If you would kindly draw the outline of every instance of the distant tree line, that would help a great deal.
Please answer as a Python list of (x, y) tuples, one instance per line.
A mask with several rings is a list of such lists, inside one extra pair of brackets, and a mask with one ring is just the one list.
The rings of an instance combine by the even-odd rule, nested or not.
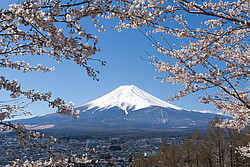
[(239, 147), (249, 144), (249, 136), (250, 128), (247, 128), (239, 134), (236, 130), (221, 128), (214, 126), (218, 121), (216, 118), (208, 127), (206, 135), (200, 135), (197, 130), (193, 132), (192, 137), (186, 139), (183, 144), (178, 144), (174, 143), (174, 142), (170, 144), (165, 141), (157, 152), (149, 158), (144, 157), (142, 154), (136, 154), (134, 158), (134, 162), (129, 166), (134, 167), (192, 167), (250, 167), (250, 158), (242, 156), (238, 150)]

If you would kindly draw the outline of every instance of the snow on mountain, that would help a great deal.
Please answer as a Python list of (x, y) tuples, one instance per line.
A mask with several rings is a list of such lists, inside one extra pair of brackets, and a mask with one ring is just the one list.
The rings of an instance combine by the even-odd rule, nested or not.
[(88, 108), (87, 110), (97, 107), (99, 109), (108, 109), (114, 107), (118, 107), (122, 109), (127, 114), (128, 114), (128, 110), (137, 110), (151, 106), (157, 106), (176, 109), (177, 110), (182, 110), (182, 108), (175, 106), (155, 97), (144, 91), (133, 85), (125, 85), (119, 87), (111, 92), (103, 96), (84, 105), (82, 106), (87, 106)]

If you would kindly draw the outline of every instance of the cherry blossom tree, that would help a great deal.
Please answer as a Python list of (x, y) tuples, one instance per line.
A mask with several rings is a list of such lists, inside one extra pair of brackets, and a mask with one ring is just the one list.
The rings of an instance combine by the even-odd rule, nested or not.
[[(214, 104), (217, 109), (233, 116), (235, 120), (225, 120), (220, 126), (236, 129), (242, 129), (249, 124), (250, 109), (249, 92), (249, 63), (250, 59), (249, 46), (250, 18), (249, 7), (249, 0), (241, 0), (229, 2), (217, 1), (189, 1), (185, 0), (163, 1), (142, 1), (124, 2), (127, 10), (127, 15), (122, 20), (116, 28), (119, 31), (125, 28), (137, 28), (145, 26), (150, 27), (145, 31), (145, 36), (152, 42), (152, 46), (160, 53), (166, 56), (166, 61), (159, 60), (157, 56), (150, 56), (149, 61), (157, 67), (156, 71), (166, 73), (167, 77), (156, 77), (156, 79), (161, 79), (162, 82), (169, 82), (175, 84), (180, 84), (184, 87), (173, 98), (169, 98), (169, 101), (177, 100), (181, 99), (190, 94), (202, 91), (206, 94), (198, 100), (205, 104), (209, 103)], [(169, 42), (168, 38), (179, 40), (178, 46)], [(152, 36), (156, 34), (160, 34), (162, 40), (157, 40)], [(194, 25), (194, 21), (188, 22), (188, 20), (197, 20)]]
[[(207, 94), (198, 100), (204, 104), (213, 103), (217, 109), (233, 116), (235, 120), (225, 120), (220, 126), (236, 129), (242, 129), (249, 124), (250, 109), (249, 92), (249, 64), (250, 60), (249, 45), (250, 20), (249, 7), (249, 1), (242, 0), (231, 2), (195, 1), (191, 2), (184, 0), (179, 1), (174, 1), (174, 5), (168, 6), (165, 9), (162, 4), (162, 9), (159, 13), (163, 13), (158, 20), (165, 20), (167, 14), (171, 14), (171, 19), (176, 21), (179, 25), (176, 28), (157, 25), (155, 29), (149, 33), (162, 33), (162, 38), (167, 39), (166, 34), (171, 35), (179, 39), (182, 44), (178, 47), (162, 45), (161, 43), (153, 44), (157, 51), (176, 60), (169, 62), (160, 61), (153, 57), (151, 59), (157, 67), (159, 72), (165, 72), (169, 76), (162, 78), (162, 82), (167, 82), (178, 83), (184, 86), (184, 89), (179, 91), (174, 97), (169, 99), (170, 101), (175, 99), (178, 100), (190, 94), (203, 91)], [(203, 17), (205, 19), (198, 26), (194, 26), (186, 20), (184, 16), (195, 18)]]
[[(249, 79), (249, 70), (250, 56), (249, 41), (250, 23), (249, 0), (241, 0), (229, 2), (219, 1), (189, 1), (185, 0), (163, 1), (141, 1), (125, 2), (128, 13), (125, 18), (129, 23), (122, 22), (115, 28), (122, 31), (122, 28), (137, 28), (145, 25), (149, 27), (145, 34), (150, 41), (155, 49), (166, 57), (166, 61), (159, 60), (157, 56), (150, 56), (149, 61), (157, 67), (156, 71), (166, 73), (167, 77), (156, 77), (156, 79), (161, 79), (162, 82), (169, 82), (175, 84), (180, 84), (184, 87), (173, 98), (169, 98), (169, 101), (177, 100), (181, 99), (190, 94), (202, 91), (205, 92), (205, 96), (200, 97), (199, 101), (205, 104), (209, 103), (214, 104), (217, 109), (233, 116), (235, 120), (225, 120), (221, 126), (240, 130), (250, 123)], [(168, 38), (179, 40), (179, 45), (170, 43)], [(152, 35), (160, 34), (162, 40), (157, 41)], [(194, 25), (194, 21), (188, 22), (188, 20), (197, 20)]]
[[(95, 19), (97, 15), (103, 16), (107, 11), (111, 11), (109, 1), (100, 2), (98, 1), (72, 1), (64, 2), (60, 0), (28, 0), (22, 1), (17, 4), (11, 4), (8, 9), (0, 9), (0, 68), (8, 68), (16, 70), (20, 70), (24, 73), (35, 71), (42, 72), (50, 72), (54, 70), (54, 66), (50, 68), (39, 64), (36, 66), (32, 66), (27, 62), (21, 61), (12, 61), (13, 58), (16, 59), (21, 56), (31, 55), (34, 56), (48, 56), (60, 63), (66, 60), (71, 60), (87, 71), (87, 74), (95, 80), (98, 80), (97, 75), (99, 71), (92, 69), (88, 62), (93, 61), (100, 62), (103, 66), (106, 62), (92, 57), (96, 52), (100, 52), (100, 48), (97, 45), (98, 41), (98, 37), (91, 34), (80, 24), (81, 20), (90, 16), (100, 32), (104, 30), (100, 25), (98, 28), (98, 23)], [(58, 98), (51, 100), (51, 92), (43, 93), (33, 90), (22, 90), (19, 82), (16, 80), (11, 81), (5, 76), (0, 76), (0, 89), (10, 93), (10, 97), (14, 100), (1, 101), (0, 116), (0, 125), (1, 131), (5, 131), (9, 130), (18, 132), (17, 136), (20, 142), (26, 146), (32, 148), (31, 141), (45, 150), (52, 159), (48, 162), (43, 162), (39, 161), (33, 162), (28, 161), (24, 162), (17, 161), (13, 162), (12, 166), (24, 165), (37, 166), (66, 166), (70, 165), (69, 160), (61, 157), (53, 153), (47, 145), (42, 145), (41, 141), (44, 139), (44, 135), (37, 132), (27, 130), (24, 126), (17, 123), (15, 124), (4, 120), (10, 119), (15, 117), (17, 113), (22, 113), (26, 115), (31, 113), (26, 111), (26, 104), (17, 102), (22, 98), (27, 98), (30, 102), (39, 101), (44, 101), (49, 107), (56, 108), (58, 114), (71, 115), (77, 120), (79, 112), (73, 110), (74, 105), (70, 101), (69, 105), (65, 100)], [(74, 161), (70, 162), (85, 162), (87, 158), (77, 158), (73, 157)], [(48, 140), (54, 142), (57, 140), (51, 136)]]
[[(149, 61), (157, 67), (156, 71), (166, 74), (166, 77), (155, 77), (163, 82), (169, 82), (175, 84), (180, 84), (184, 87), (172, 98), (168, 101), (178, 100), (183, 98), (188, 95), (202, 91), (205, 95), (199, 98), (200, 102), (206, 104), (213, 104), (218, 110), (233, 116), (233, 120), (224, 120), (217, 126), (230, 128), (240, 130), (249, 125), (250, 121), (249, 79), (250, 71), (249, 72), (250, 58), (249, 38), (250, 32), (250, 0), (221, 1), (223, 0), (214, 1), (198, 0), (194, 1), (180, 0), (173, 1), (134, 1), (130, 8), (131, 13), (135, 13), (139, 10), (141, 14), (138, 18), (130, 19), (130, 24), (121, 23), (116, 27), (119, 31), (123, 28), (131, 28), (144, 27), (140, 24), (151, 26), (145, 33), (148, 39), (152, 42), (152, 46), (160, 53), (165, 55), (165, 60), (159, 60), (157, 56), (150, 56)], [(243, 155), (249, 155), (249, 146), (241, 148)], [(171, 44), (168, 39), (174, 39), (179, 40), (179, 45)], [(162, 39), (157, 41), (154, 37), (155, 34), (160, 34)], [(190, 20), (196, 20), (194, 25), (194, 21), (188, 22)]]

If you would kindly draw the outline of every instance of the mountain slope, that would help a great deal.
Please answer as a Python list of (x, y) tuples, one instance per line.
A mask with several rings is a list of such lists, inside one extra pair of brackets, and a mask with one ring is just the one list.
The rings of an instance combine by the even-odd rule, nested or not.
[(56, 114), (51, 114), (18, 121), (23, 124), (34, 125), (38, 127), (49, 127), (55, 130), (62, 130), (69, 129), (81, 131), (90, 131), (97, 130), (101, 131), (128, 130), (148, 130), (155, 131), (164, 130), (162, 131), (171, 130), (175, 130), (195, 128), (205, 128), (208, 124), (216, 115), (211, 113), (202, 113), (200, 112), (187, 110), (170, 104), (151, 95), (133, 85), (129, 85), (127, 86), (122, 86), (107, 94), (93, 101), (75, 108), (75, 110), (80, 110), (79, 119), (75, 120), (71, 117), (63, 116)]

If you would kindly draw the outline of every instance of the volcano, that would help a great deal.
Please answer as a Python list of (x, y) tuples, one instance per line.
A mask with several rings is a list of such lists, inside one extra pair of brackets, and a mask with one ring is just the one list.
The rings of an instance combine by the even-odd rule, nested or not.
[(133, 85), (124, 85), (126, 86), (121, 86), (109, 93), (99, 98), (88, 103), (75, 108), (75, 110), (80, 110), (79, 119), (74, 120), (72, 117), (66, 116), (62, 116), (55, 113), (17, 121), (22, 124), (26, 124), (26, 127), (40, 128), (42, 127), (57, 130), (63, 130), (68, 129), (75, 131), (110, 131), (133, 130), (144, 130), (157, 131), (161, 130), (165, 131), (170, 130), (195, 129), (200, 128), (206, 128), (210, 121), (219, 115), (211, 113), (206, 113), (184, 109), (171, 104), (155, 97)]

